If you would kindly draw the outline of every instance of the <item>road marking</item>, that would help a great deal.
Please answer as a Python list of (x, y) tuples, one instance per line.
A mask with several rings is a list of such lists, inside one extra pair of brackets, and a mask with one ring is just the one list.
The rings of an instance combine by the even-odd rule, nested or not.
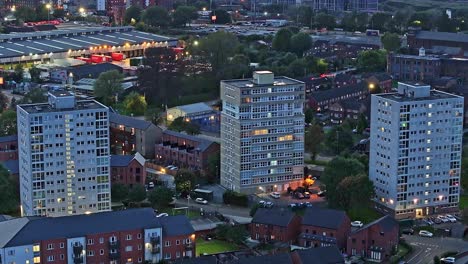
[(423, 252), (424, 250), (421, 249), (419, 253), (415, 254), (413, 257), (408, 260), (408, 263), (411, 263), (412, 259), (413, 260)]

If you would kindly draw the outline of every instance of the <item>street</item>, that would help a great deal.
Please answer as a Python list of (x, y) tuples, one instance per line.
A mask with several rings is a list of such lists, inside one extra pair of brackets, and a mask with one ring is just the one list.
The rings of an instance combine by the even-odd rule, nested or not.
[[(409, 244), (413, 246), (413, 250), (412, 254), (407, 257), (406, 261), (411, 264), (426, 264), (433, 263), (434, 256), (439, 256), (444, 253), (448, 251), (456, 251), (460, 253), (468, 250), (468, 242), (461, 239), (456, 238), (442, 237), (432, 237), (434, 238), (421, 237), (417, 235), (403, 235), (403, 237)], [(461, 262), (459, 263), (466, 264)]]
[(187, 199), (178, 199), (176, 203), (177, 208), (178, 207), (188, 207), (192, 209), (193, 208), (198, 210), (202, 207), (204, 211), (209, 212), (214, 212), (216, 211), (224, 215), (228, 215), (244, 217), (250, 217), (249, 213), (251, 208), (233, 206), (221, 204), (209, 203), (205, 205), (196, 203), (194, 200), (187, 201)]

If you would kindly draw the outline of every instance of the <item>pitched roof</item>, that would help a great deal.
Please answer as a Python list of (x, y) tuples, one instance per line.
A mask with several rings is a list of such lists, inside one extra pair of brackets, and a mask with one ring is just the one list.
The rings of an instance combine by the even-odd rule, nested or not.
[(418, 31), (416, 34), (416, 38), (419, 39), (424, 39), (437, 40), (453, 42), (463, 42), (468, 43), (468, 36), (467, 34), (459, 33), (439, 32), (429, 31)]
[(8, 135), (10, 136), (6, 136), (0, 137), (0, 143), (13, 141), (17, 141), (18, 139), (17, 135)]
[(380, 82), (391, 80), (392, 80), (391, 74), (390, 76), (389, 74), (382, 72), (378, 72), (380, 73), (373, 73), (367, 74), (367, 78), (374, 77)]
[(79, 78), (77, 79), (86, 78), (98, 78), (101, 73), (113, 70), (118, 70), (116, 71), (122, 72), (122, 67), (116, 65), (111, 63), (102, 63), (98, 64), (88, 64), (79, 66), (69, 67), (67, 71), (73, 73), (74, 78)]
[(288, 210), (284, 208), (258, 208), (252, 220), (252, 223), (266, 224), (271, 225), (286, 227), (287, 227), (290, 222), (292, 221), (295, 216), (295, 213), (290, 210)]
[(386, 215), (376, 220), (365, 225), (358, 229), (353, 231), (352, 233), (357, 233), (367, 229), (373, 226), (378, 225), (380, 229), (381, 232), (389, 232), (393, 230), (394, 228), (399, 227), (399, 225), (397, 221), (393, 218), (388, 215)]
[(121, 115), (113, 112), (110, 112), (110, 114), (109, 119), (110, 123), (114, 123), (126, 126), (126, 127), (130, 127), (142, 130), (145, 130), (152, 125), (152, 123), (147, 121), (132, 117), (128, 116)]
[(354, 76), (350, 74), (343, 73), (341, 74), (336, 75), (334, 79), (336, 83), (337, 82), (345, 82), (353, 79), (354, 77)]
[(194, 233), (195, 231), (188, 218), (184, 215), (175, 215), (177, 216), (163, 217), (159, 218), (159, 222), (160, 222), (163, 228), (163, 232), (165, 236), (170, 236), (189, 235)]
[(9, 174), (19, 174), (19, 161), (17, 160), (7, 160), (2, 162), (1, 165), (11, 173)]
[(210, 140), (195, 136), (190, 135), (183, 133), (178, 132), (171, 130), (166, 130), (162, 133), (169, 135), (197, 142), (199, 143), (198, 145), (195, 149), (200, 151), (204, 151), (212, 144), (216, 142)]
[(332, 229), (338, 229), (339, 227), (347, 217), (346, 213), (344, 211), (315, 207), (311, 207), (306, 209), (302, 221), (303, 225), (315, 226)]
[(111, 155), (111, 162), (110, 166), (113, 167), (124, 167), (128, 166), (131, 161), (133, 160), (134, 156), (132, 155)]
[(350, 110), (360, 110), (362, 105), (362, 102), (359, 101), (354, 99), (348, 99), (350, 100), (345, 100), (338, 103), (345, 109)]
[(0, 248), (4, 248), (12, 238), (13, 239), (17, 234), (29, 221), (29, 219), (25, 217), (26, 218), (15, 218), (13, 219), (0, 222), (0, 234), (1, 232), (0, 241)]
[(311, 92), (310, 96), (314, 98), (317, 102), (319, 102), (332, 99), (333, 98), (337, 98), (348, 95), (353, 94), (358, 92), (367, 91), (367, 87), (365, 86), (363, 82), (357, 84), (346, 86), (339, 88), (335, 88), (327, 90), (315, 91)]
[(281, 253), (273, 255), (268, 255), (249, 257), (240, 258), (239, 260), (231, 262), (234, 264), (253, 264), (251, 263), (260, 264), (293, 264), (292, 258), (290, 254), (288, 253)]
[(179, 259), (174, 263), (177, 264), (218, 264), (216, 256), (199, 256), (201, 257), (191, 258), (183, 258)]
[(291, 254), (297, 254), (301, 260), (305, 264), (338, 264), (345, 263), (343, 257), (340, 252), (336, 246), (330, 246), (324, 247), (313, 248), (302, 250), (297, 250)]
[(198, 102), (200, 103), (196, 103), (187, 105), (178, 106), (174, 107), (184, 112), (188, 115), (201, 112), (213, 111), (213, 110), (210, 106), (205, 103), (201, 102)]
[[(88, 234), (104, 233), (128, 230), (154, 228), (161, 227), (161, 224), (156, 217), (153, 209), (149, 208), (139, 208), (126, 210), (97, 213), (86, 215), (79, 215), (60, 217), (20, 218), (8, 221), (0, 222), (0, 232), (2, 235), (10, 229), (3, 228), (1, 224), (10, 224), (10, 221), (26, 222), (11, 240), (7, 241), (6, 246), (9, 247), (30, 244), (43, 240), (58, 238), (82, 237)], [(165, 220), (170, 222), (174, 218), (178, 223), (183, 224), (177, 217), (169, 216)], [(174, 226), (168, 227), (177, 229), (180, 227)], [(187, 218), (186, 223), (190, 225)]]
[(2, 222), (8, 220), (13, 219), (13, 217), (8, 215), (0, 215), (0, 222)]

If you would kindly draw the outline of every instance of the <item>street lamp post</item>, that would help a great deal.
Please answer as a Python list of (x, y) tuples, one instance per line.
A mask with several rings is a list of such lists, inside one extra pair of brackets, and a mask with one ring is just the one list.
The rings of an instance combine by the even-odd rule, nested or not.
[(82, 7), (79, 8), (80, 16), (82, 16), (83, 17), (83, 21), (84, 23), (84, 15), (85, 9)]
[(47, 6), (46, 7), (48, 15), (48, 23), (50, 20), (50, 14), (51, 4), (49, 3), (45, 5)]

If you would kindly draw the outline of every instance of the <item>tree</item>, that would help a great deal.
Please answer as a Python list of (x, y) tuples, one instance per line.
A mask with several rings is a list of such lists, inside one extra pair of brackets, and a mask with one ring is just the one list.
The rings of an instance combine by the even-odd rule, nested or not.
[(433, 259), (433, 264), (440, 264), (441, 263), (440, 258), (439, 256), (434, 256)]
[(272, 43), (272, 48), (278, 51), (281, 51), (286, 52), (290, 50), (291, 46), (291, 38), (293, 34), (292, 33), (289, 29), (283, 28), (276, 33)]
[(467, 225), (468, 225), (468, 207), (465, 207), (462, 211), (462, 219), (464, 224)]
[(36, 13), (32, 8), (24, 6), (20, 6), (16, 8), (16, 10), (14, 14), (16, 19), (20, 21), (26, 22), (35, 21), (36, 19)]
[(17, 83), (21, 83), (23, 81), (24, 75), (24, 69), (22, 64), (17, 64), (14, 69), (13, 80)]
[(437, 22), (437, 25), (438, 31), (445, 32), (456, 32), (456, 26), (455, 24), (448, 16), (444, 11)]
[(218, 152), (217, 154), (213, 154), (209, 156), (208, 157), (207, 166), (208, 164), (207, 179), (209, 183), (214, 183), (218, 181), (218, 178), (220, 174), (220, 155)]
[(31, 77), (31, 81), (36, 83), (40, 83), (42, 80), (40, 78), (41, 70), (36, 67), (34, 65), (29, 69), (29, 73)]
[(222, 71), (228, 61), (228, 58), (233, 56), (239, 44), (237, 37), (231, 33), (223, 31), (219, 31), (212, 34), (208, 35), (205, 39), (201, 40), (199, 45), (201, 50), (207, 57), (211, 64), (213, 70), (218, 71)]
[(382, 31), (386, 30), (387, 25), (389, 21), (391, 21), (392, 17), (391, 19), (392, 15), (391, 14), (378, 12), (371, 16), (369, 23), (371, 29), (374, 29)]
[(336, 188), (336, 196), (330, 198), (330, 195), (327, 189), (327, 194), (329, 202), (336, 207), (340, 208), (344, 210), (348, 210), (352, 208), (369, 204), (370, 200), (374, 194), (374, 189), (373, 184), (365, 174), (360, 174), (356, 176), (348, 176), (341, 180)]
[(132, 92), (126, 96), (124, 102), (123, 101), (124, 107), (127, 113), (131, 113), (138, 116), (143, 115), (145, 112), (147, 107), (147, 103), (146, 102), (145, 97), (136, 92)]
[(177, 173), (175, 178), (176, 190), (179, 192), (184, 192), (188, 194), (192, 189), (195, 185), (196, 178), (194, 173), (190, 170), (186, 169), (179, 169)]
[(127, 197), (129, 193), (129, 189), (127, 185), (119, 183), (113, 183), (111, 187), (111, 195), (112, 201), (121, 201), (127, 198)]
[(312, 108), (308, 108), (305, 112), (305, 123), (307, 124), (311, 124), (314, 120), (314, 116), (315, 112)]
[(146, 197), (146, 191), (144, 186), (140, 185), (134, 185), (129, 191), (128, 195), (128, 199), (133, 202), (139, 202), (143, 201)]
[(315, 20), (316, 23), (319, 28), (323, 28), (332, 29), (336, 27), (336, 22), (335, 17), (329, 14), (324, 13), (320, 13), (316, 15)]
[(222, 224), (224, 225), (218, 225), (216, 229), (216, 236), (220, 239), (235, 243), (236, 244), (241, 244), (245, 241), (248, 236), (248, 234), (244, 226), (240, 225), (237, 225), (233, 226), (226, 224)]
[(40, 5), (36, 7), (35, 12), (35, 20), (37, 21), (41, 21), (46, 20), (50, 18), (50, 14), (51, 10), (46, 7), (46, 4), (40, 4)]
[(369, 50), (367, 51), (363, 51), (359, 53), (358, 58), (357, 68), (362, 72), (373, 72), (384, 71), (386, 67), (386, 52), (381, 50)]
[(307, 73), (307, 63), (302, 59), (297, 59), (295, 60), (287, 66), (288, 71), (288, 75), (295, 78), (302, 77), (304, 77)]
[(359, 116), (356, 129), (358, 133), (362, 133), (365, 129), (369, 127), (369, 124), (367, 119), (365, 115), (361, 113)]
[(231, 23), (231, 16), (226, 10), (218, 9), (216, 10), (215, 10), (211, 13), (210, 17), (216, 16), (216, 20), (213, 22), (216, 24), (224, 24)]
[(314, 13), (311, 7), (309, 6), (305, 5), (303, 6), (299, 6), (294, 14), (296, 17), (299, 23), (300, 23), (304, 26), (306, 26), (310, 28), (312, 28), (314, 20)]
[(150, 107), (152, 108), (147, 108), (147, 110), (145, 112), (145, 120), (151, 122), (156, 125), (159, 125), (162, 121), (161, 115), (162, 111), (160, 108), (154, 107)]
[(140, 21), (142, 14), (142, 9), (137, 5), (131, 5), (125, 12), (125, 23), (127, 24), (136, 23)]
[(7, 96), (2, 92), (0, 90), (0, 112), (1, 114), (4, 110), (8, 109), (9, 100)]
[(250, 68), (249, 67), (250, 61), (248, 57), (242, 54), (237, 54), (229, 60), (228, 64), (224, 68), (222, 74), (221, 74), (223, 78), (231, 79), (235, 79), (242, 78), (250, 72)]
[(17, 189), (17, 185), (14, 181), (10, 176), (10, 172), (1, 165), (0, 166), (0, 214), (8, 214), (15, 213), (19, 208), (19, 201), (18, 197), (19, 197)]
[(312, 39), (310, 35), (306, 33), (302, 32), (299, 33), (294, 35), (293, 35), (290, 40), (291, 51), (297, 54), (298, 57), (302, 57), (306, 51), (310, 50), (312, 47)]
[(325, 140), (325, 144), (329, 150), (333, 152), (334, 154), (338, 154), (345, 150), (350, 149), (353, 145), (353, 139), (351, 131), (343, 128), (343, 126), (335, 126), (330, 130), (326, 133)]
[(312, 159), (315, 160), (316, 156), (317, 155), (321, 148), (321, 143), (323, 142), (324, 136), (323, 131), (321, 126), (317, 124), (315, 124), (311, 126), (306, 130), (305, 139), (305, 147), (306, 151), (312, 154)]
[(151, 191), (149, 192), (148, 197), (149, 202), (152, 204), (153, 208), (157, 208), (159, 209), (167, 207), (172, 201), (173, 198), (172, 198), (174, 194), (172, 190), (166, 187), (160, 186), (158, 186)]
[(39, 88), (34, 88), (36, 89), (33, 89), (24, 96), (18, 103), (21, 104), (30, 104), (43, 103), (47, 102), (47, 97), (44, 93), (44, 90), (43, 90)]
[(0, 136), (4, 136), (13, 135), (17, 134), (17, 119), (16, 112), (12, 110), (5, 110), (0, 116)]
[(153, 6), (148, 8), (143, 12), (142, 17), (142, 21), (148, 25), (150, 26), (157, 27), (164, 27), (168, 25), (170, 20), (169, 14), (168, 13), (164, 8), (157, 6)]
[(382, 36), (381, 41), (382, 42), (384, 49), (386, 49), (388, 51), (397, 51), (400, 47), (400, 39), (398, 35), (394, 33), (391, 33), (387, 32)]
[(123, 91), (122, 83), (123, 75), (116, 70), (111, 70), (113, 71), (108, 71), (100, 74), (98, 78), (94, 84), (94, 94), (98, 99), (102, 103), (108, 106), (113, 106), (116, 102), (116, 96)]
[(197, 19), (198, 17), (197, 9), (195, 7), (191, 6), (178, 6), (174, 13), (173, 14), (173, 21), (174, 25), (179, 26), (184, 26), (188, 23), (189, 23), (193, 20)]
[(53, 17), (57, 19), (59, 18), (63, 18), (65, 17), (67, 12), (62, 8), (58, 8), (53, 10)]

